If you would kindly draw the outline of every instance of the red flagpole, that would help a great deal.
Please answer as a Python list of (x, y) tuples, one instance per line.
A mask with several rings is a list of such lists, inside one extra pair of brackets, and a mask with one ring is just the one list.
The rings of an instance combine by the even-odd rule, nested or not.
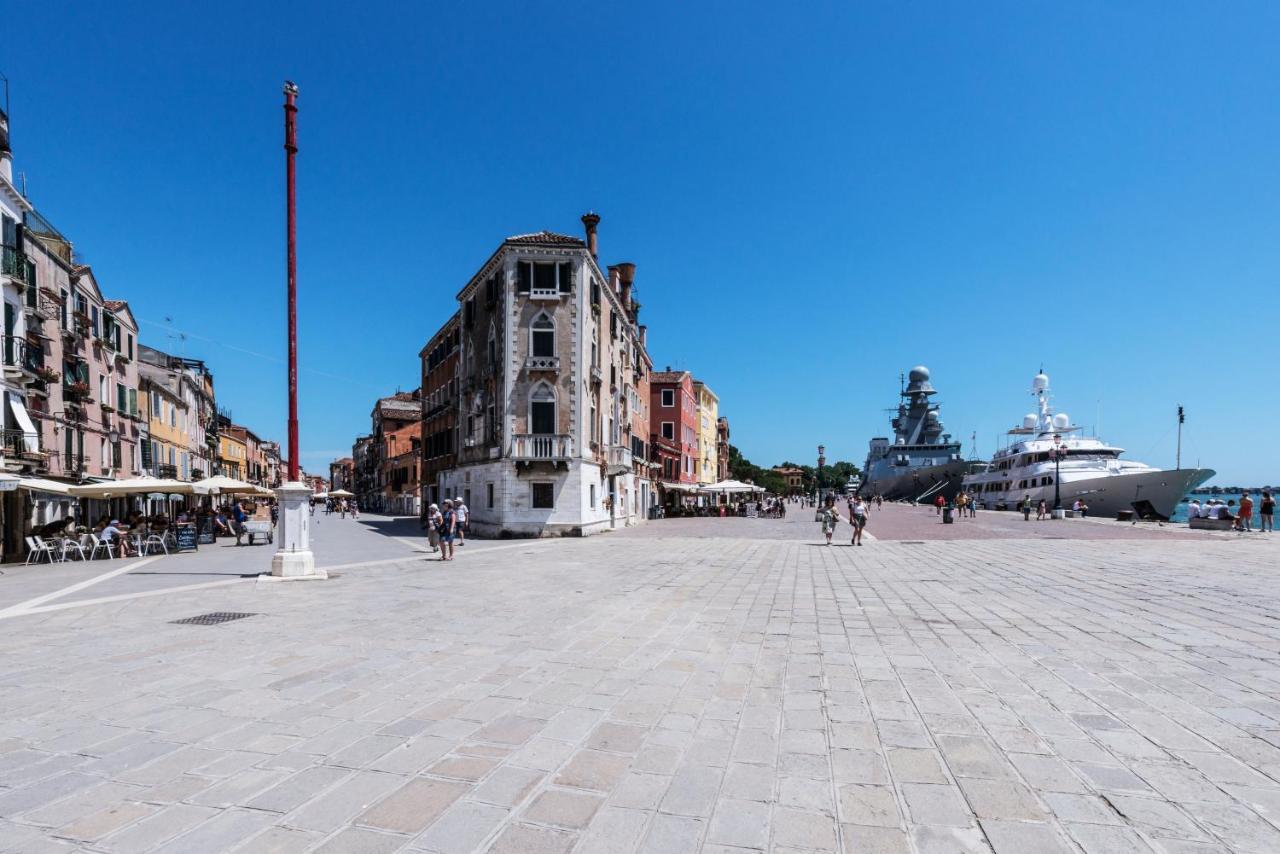
[(296, 483), (299, 479), (299, 447), (297, 405), (297, 332), (296, 309), (296, 218), (295, 159), (297, 151), (296, 122), (298, 88), (292, 81), (286, 81), (284, 86), (285, 140), (287, 179), (287, 315), (288, 365), (288, 480)]

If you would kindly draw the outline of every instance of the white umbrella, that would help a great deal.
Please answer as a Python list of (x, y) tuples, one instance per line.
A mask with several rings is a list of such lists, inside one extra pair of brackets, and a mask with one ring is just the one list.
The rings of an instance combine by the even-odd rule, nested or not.
[(22, 478), (19, 482), (18, 487), (30, 491), (61, 495), (69, 495), (71, 484), (43, 479), (37, 478)]
[(315, 493), (311, 496), (314, 499), (325, 499), (329, 497), (329, 494), (325, 492), (321, 492)]
[(752, 493), (765, 491), (763, 487), (736, 480), (726, 480), (705, 487), (706, 491), (729, 493), (742, 493), (747, 492)]
[(69, 495), (82, 498), (108, 498), (140, 493), (166, 493), (188, 495), (196, 491), (192, 483), (168, 479), (145, 477), (101, 482), (68, 487)]
[(196, 491), (205, 494), (252, 494), (256, 492), (257, 487), (246, 482), (222, 475), (217, 475), (202, 480), (195, 483)]
[(339, 490), (334, 490), (328, 493), (328, 497), (354, 497), (354, 493), (341, 489), (337, 489)]

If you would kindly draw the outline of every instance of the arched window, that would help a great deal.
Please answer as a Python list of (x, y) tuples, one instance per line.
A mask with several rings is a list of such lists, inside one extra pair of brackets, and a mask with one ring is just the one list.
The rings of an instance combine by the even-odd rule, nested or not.
[(555, 357), (555, 324), (546, 313), (542, 312), (537, 315), (531, 323), (530, 332), (531, 341), (530, 345), (531, 355), (535, 357)]
[(529, 420), (530, 427), (529, 432), (533, 434), (556, 434), (556, 397), (554, 389), (547, 383), (541, 382), (534, 387), (530, 397)]

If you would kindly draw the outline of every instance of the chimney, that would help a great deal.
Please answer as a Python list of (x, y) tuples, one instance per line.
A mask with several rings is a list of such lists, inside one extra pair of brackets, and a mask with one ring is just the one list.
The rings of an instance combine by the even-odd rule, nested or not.
[(647, 347), (647, 326), (643, 325), (639, 325), (639, 337), (640, 345), (643, 349)]
[(0, 108), (0, 175), (12, 185), (12, 161), (9, 140), (9, 124), (7, 114)]
[(598, 261), (597, 227), (601, 219), (599, 215), (593, 212), (589, 212), (580, 217), (583, 223), (585, 228), (587, 247), (592, 257)]
[(628, 262), (624, 262), (616, 265), (621, 285), (621, 299), (625, 313), (630, 316), (632, 312), (632, 304), (631, 297), (636, 265)]
[(617, 265), (608, 265), (607, 270), (609, 277), (609, 286), (612, 292), (617, 294), (619, 290), (619, 269)]

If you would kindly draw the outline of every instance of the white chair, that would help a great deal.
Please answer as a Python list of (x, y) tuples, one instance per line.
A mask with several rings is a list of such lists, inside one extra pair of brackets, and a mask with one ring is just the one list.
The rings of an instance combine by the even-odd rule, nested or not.
[(55, 544), (44, 540), (39, 536), (34, 536), (33, 538), (39, 548), (48, 553), (51, 562), (54, 562), (55, 556), (59, 562), (63, 560), (61, 544)]
[(71, 537), (63, 538), (62, 545), (62, 561), (68, 561), (72, 555), (78, 555), (80, 560), (87, 560), (86, 547), (83, 538)]
[(154, 552), (157, 548), (163, 550), (166, 556), (169, 554), (168, 547), (166, 541), (166, 535), (159, 533), (151, 533), (146, 539), (143, 544), (148, 552)]
[(28, 551), (26, 564), (39, 563), (41, 556), (46, 556), (51, 564), (53, 561), (53, 554), (51, 549), (46, 545), (42, 545), (36, 537), (28, 536), (25, 539)]
[(93, 545), (90, 555), (90, 559), (96, 559), (100, 550), (104, 550), (109, 558), (114, 558), (114, 544), (109, 541), (100, 539), (96, 534), (89, 534)]

